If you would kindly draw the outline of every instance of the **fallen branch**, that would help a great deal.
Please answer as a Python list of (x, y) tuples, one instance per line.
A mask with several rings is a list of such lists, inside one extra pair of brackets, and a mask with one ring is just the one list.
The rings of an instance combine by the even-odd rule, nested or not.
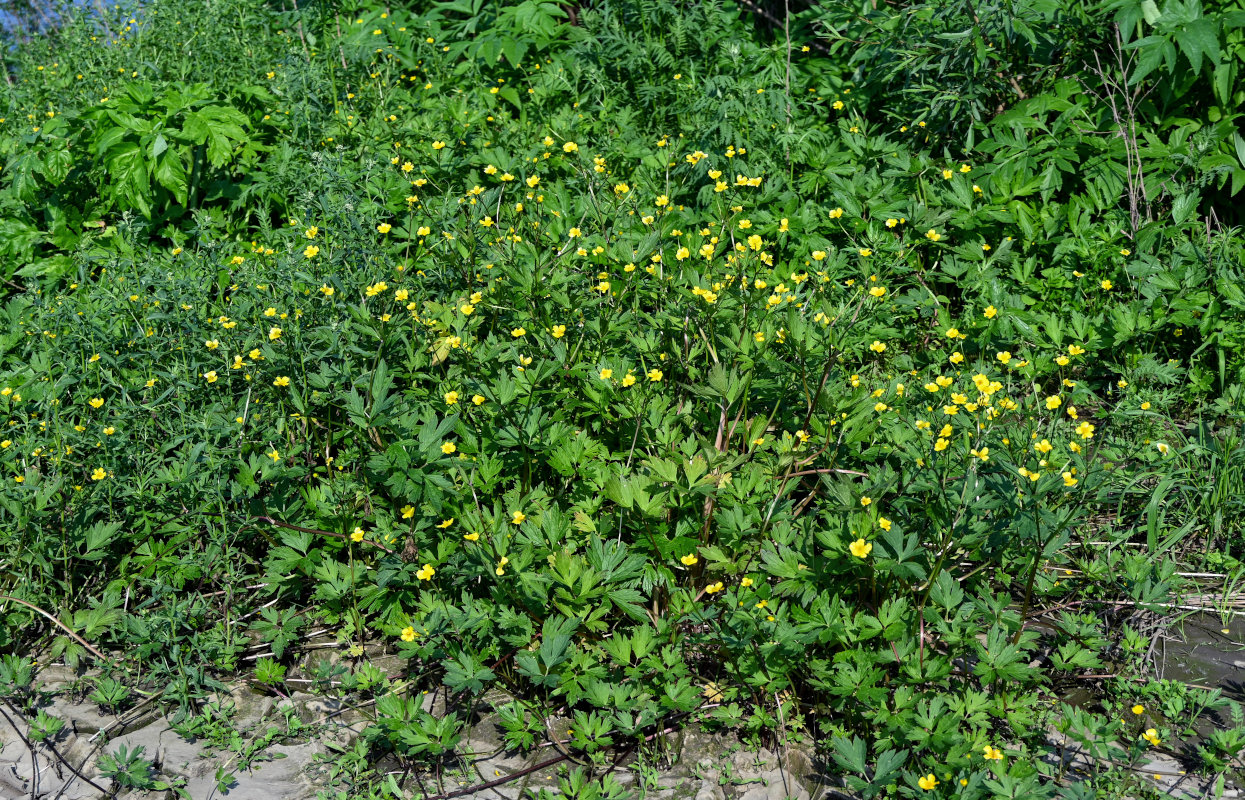
[(24, 600), (7, 595), (0, 595), (0, 601), (9, 601), (17, 603), (34, 611), (41, 615), (63, 630), (68, 635), (100, 660), (108, 662), (120, 668), (120, 664), (97, 649), (58, 619), (46, 611)]

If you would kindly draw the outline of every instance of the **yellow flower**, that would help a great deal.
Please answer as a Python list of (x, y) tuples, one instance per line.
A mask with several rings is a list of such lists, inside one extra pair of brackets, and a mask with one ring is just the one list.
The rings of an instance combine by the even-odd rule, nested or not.
[(873, 296), (878, 298), (883, 297), (886, 293), (886, 288), (884, 287), (877, 286), (870, 288), (869, 293)]
[(446, 442), (441, 445), (441, 452), (446, 455), (450, 455), (457, 451), (456, 445), (452, 442)]
[(996, 359), (1006, 366), (1010, 361), (1012, 357), (1009, 351), (1003, 351), (996, 354)]
[(290, 378), (287, 376), (279, 376), (273, 381), (273, 385), (279, 387), (288, 387), (290, 384)]
[(629, 387), (635, 384), (637, 380), (634, 374), (629, 373), (625, 375), (621, 382), (623, 387)]
[(501, 576), (505, 574), (505, 567), (509, 562), (508, 557), (502, 556), (498, 563), (497, 567), (495, 569), (495, 575)]
[(1153, 728), (1148, 728), (1140, 737), (1153, 746), (1157, 746), (1161, 743), (1161, 739), (1158, 736), (1157, 730)]
[(993, 305), (989, 305), (984, 311), (983, 314), (986, 318), (993, 319), (997, 314), (997, 309)]
[(666, 207), (669, 203), (669, 198), (665, 195), (660, 195), (655, 199), (654, 204), (659, 207)]
[(438, 151), (444, 148), (447, 144), (443, 141), (437, 140), (432, 143), (432, 148)]
[(417, 571), (416, 575), (417, 579), (426, 581), (431, 579), (435, 574), (435, 569), (430, 564), (425, 563), (421, 569)]
[(318, 234), (319, 230), (317, 226), (312, 226), (305, 230), (304, 234), (307, 239), (314, 239)]
[(646, 374), (651, 382), (660, 382), (663, 378), (663, 372), (659, 369), (654, 368), (648, 371)]
[(268, 335), (269, 340), (274, 341), (279, 340), (283, 332), (280, 327), (274, 326), (270, 328)]
[(511, 330), (511, 334), (513, 338), (520, 338), (526, 334), (526, 330), (522, 327), (517, 327)]
[(218, 376), (216, 371), (209, 371), (201, 376), (210, 384), (216, 382)]
[(880, 413), (887, 411), (889, 407), (884, 402), (877, 402), (874, 407), (875, 412)]
[(415, 510), (413, 506), (408, 504), (401, 509), (401, 515), (403, 519), (410, 519), (414, 516)]
[(480, 534), (477, 532), (473, 532), (464, 534), (464, 539), (468, 541), (475, 542), (480, 538)]
[(599, 371), (599, 378), (602, 380), (610, 380), (613, 373), (612, 369), (606, 368)]
[(319, 252), (319, 247), (312, 245), (310, 245), (304, 249), (304, 256), (308, 259), (314, 258)]
[(941, 239), (941, 235), (933, 229), (929, 229), (925, 234), (926, 238), (932, 241), (936, 242)]
[(1055, 410), (1062, 404), (1062, 400), (1058, 395), (1046, 397), (1045, 405), (1048, 410)]
[(965, 359), (964, 355), (960, 352), (955, 352), (949, 357), (949, 361), (954, 364), (959, 364)]
[(1070, 487), (1075, 486), (1078, 482), (1078, 481), (1069, 470), (1062, 473), (1063, 482), (1065, 486)]
[(97, 481), (104, 480), (107, 476), (107, 472), (102, 468), (97, 468), (91, 473), (92, 480)]
[(357, 526), (350, 535), (350, 539), (354, 542), (358, 543), (363, 541), (365, 533), (362, 528)]
[(400, 636), (401, 640), (405, 642), (411, 642), (417, 637), (413, 627), (408, 626), (401, 631)]
[(1103, 279), (1100, 284), (1101, 288), (1106, 291), (1110, 291), (1113, 287), (1111, 280)]
[(857, 252), (864, 257), (868, 257), (872, 255), (872, 250), (868, 248), (862, 248)]
[(842, 217), (844, 213), (842, 207), (836, 207), (829, 212), (829, 217), (833, 219), (837, 219)]
[(99, 409), (104, 403), (104, 399), (96, 397), (89, 400), (88, 402), (91, 407), (95, 409)]
[(724, 588), (723, 582), (719, 581), (714, 583), (707, 585), (704, 590), (708, 594), (713, 594), (722, 591)]
[(863, 559), (869, 556), (874, 546), (862, 538), (859, 538), (849, 545), (849, 551), (855, 558)]
[(872, 502), (871, 498), (867, 496), (862, 496), (860, 499), (861, 506), (869, 506)]
[(1160, 453), (1161, 455), (1165, 456), (1169, 454), (1171, 449), (1169, 445), (1163, 442), (1156, 443), (1156, 448)]
[(984, 447), (979, 450), (975, 449), (970, 450), (971, 455), (978, 458), (982, 461), (985, 462), (989, 460), (989, 447)]
[(693, 553), (689, 554), (681, 557), (680, 560), (683, 565), (687, 566), (691, 566), (696, 564), (699, 560), (697, 556)]
[(1088, 439), (1093, 437), (1095, 429), (1095, 426), (1087, 421), (1082, 421), (1076, 429), (1076, 433), (1084, 439)]
[(457, 391), (451, 391), (444, 394), (444, 401), (449, 407), (458, 403), (459, 395)]
[(869, 349), (880, 354), (886, 350), (887, 346), (879, 341), (874, 339), (874, 342), (870, 345)]
[(1003, 760), (1003, 755), (1001, 751), (989, 745), (983, 745), (983, 755), (986, 760)]
[(473, 404), (477, 406), (481, 405), (486, 402), (486, 398), (481, 395), (477, 394), (472, 396), (472, 400)]
[(938, 438), (936, 442), (934, 448), (936, 452), (940, 452), (946, 449), (949, 443), (948, 439), (942, 438)]
[(1130, 250), (1126, 248), (1122, 248), (1119, 252), (1122, 256), (1127, 256), (1131, 254)]
[(879, 517), (878, 522), (879, 526), (885, 531), (890, 531), (892, 527), (892, 522), (887, 518), (883, 517)]
[(566, 325), (555, 325), (552, 330), (552, 334), (554, 338), (561, 338), (565, 335), (566, 331)]
[(512, 516), (511, 523), (515, 525), (520, 525), (527, 519), (527, 515), (520, 511), (513, 511)]
[(1073, 344), (1068, 346), (1068, 351), (1070, 355), (1075, 356), (1082, 354), (1086, 351), (1083, 348), (1077, 345)]
[(383, 234), (387, 234), (391, 229), (391, 225), (388, 223), (381, 223), (376, 228), (379, 233)]
[(929, 791), (934, 789), (939, 783), (932, 773), (918, 779), (918, 786), (923, 790)]
[(1145, 707), (1139, 704), (1135, 704), (1131, 709), (1132, 713), (1136, 715), (1142, 715), (1145, 711)]

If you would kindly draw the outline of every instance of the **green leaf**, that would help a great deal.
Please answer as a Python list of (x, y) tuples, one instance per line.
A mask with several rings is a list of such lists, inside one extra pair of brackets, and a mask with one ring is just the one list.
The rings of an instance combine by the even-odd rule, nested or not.
[(1213, 66), (1218, 62), (1220, 53), (1217, 27), (1213, 19), (1201, 18), (1191, 22), (1175, 33), (1175, 39), (1181, 50), (1189, 61), (1194, 72), (1200, 72), (1204, 55)]
[(155, 180), (167, 189), (173, 196), (177, 203), (184, 206), (188, 204), (188, 177), (180, 154), (175, 149), (165, 149), (158, 161), (155, 173)]
[(131, 142), (120, 144), (108, 159), (106, 164), (110, 179), (113, 197), (123, 199), (128, 206), (137, 209), (145, 216), (150, 216), (151, 212), (149, 201), (150, 185), (147, 163), (139, 146)]
[(834, 749), (833, 754), (834, 760), (844, 769), (850, 772), (865, 775), (868, 770), (866, 762), (866, 745), (864, 740), (857, 736), (849, 740), (845, 737), (836, 738), (832, 741)]

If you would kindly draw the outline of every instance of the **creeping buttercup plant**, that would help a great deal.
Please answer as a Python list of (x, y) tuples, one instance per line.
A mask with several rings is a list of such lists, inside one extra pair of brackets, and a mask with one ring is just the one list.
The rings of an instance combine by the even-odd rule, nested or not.
[[(112, 709), (127, 703), (126, 683), (161, 696), (185, 726), (230, 678), (283, 694), (295, 679), (350, 694), (375, 710), (366, 754), (387, 752), (420, 769), (448, 761), (464, 739), (472, 699), (491, 698), (507, 745), (525, 751), (549, 741), (598, 765), (670, 727), (696, 723), (765, 744), (805, 737), (840, 779), (863, 796), (1054, 797), (1064, 777), (1050, 730), (1075, 738), (1103, 761), (1090, 778), (1097, 791), (1148, 792), (1127, 770), (1182, 736), (1201, 754), (1198, 768), (1223, 777), (1238, 724), (1202, 739), (1193, 724), (1213, 703), (1179, 704), (1153, 720), (1117, 711), (1154, 688), (1146, 683), (1148, 614), (1170, 610), (1189, 583), (1178, 562), (1235, 563), (1243, 541), (1232, 504), (1239, 441), (1217, 431), (1239, 414), (1241, 238), (1197, 202), (1225, 169), (1191, 130), (1138, 150), (1100, 133), (1118, 122), (1110, 104), (1057, 69), (1036, 74), (1009, 108), (997, 85), (973, 102), (972, 137), (953, 148), (912, 113), (913, 92), (889, 104), (797, 13), (787, 39), (718, 4), (629, 3), (575, 8), (530, 0), (516, 4), (438, 3), (420, 10), (315, 6), (290, 14), (228, 3), (244, 23), (225, 31), (204, 8), (158, 3), (131, 14), (78, 18), (17, 48), (1, 142), (0, 213), (8, 288), (0, 343), (2, 647), (82, 663), (112, 660), (95, 700)], [(34, 710), (29, 661), (7, 654), (0, 663), (0, 696)], [(344, 661), (304, 671), (302, 646), (313, 629), (339, 646)], [(1139, 210), (1121, 199), (1136, 171), (1169, 175)], [(154, 780), (134, 753), (118, 753), (107, 769), (135, 787)], [(562, 791), (614, 797), (612, 778), (573, 772)], [(1015, 59), (1042, 59), (1049, 42), (1033, 33)], [(381, 649), (404, 659), (400, 673), (371, 662)]]

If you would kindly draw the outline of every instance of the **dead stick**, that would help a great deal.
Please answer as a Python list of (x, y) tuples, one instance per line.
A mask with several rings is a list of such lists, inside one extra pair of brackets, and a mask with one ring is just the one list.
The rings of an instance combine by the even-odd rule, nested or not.
[(7, 595), (0, 595), (0, 601), (12, 601), (35, 611), (63, 630), (71, 637), (99, 659), (120, 667), (118, 663), (98, 650), (58, 619), (42, 609), (26, 601)]

